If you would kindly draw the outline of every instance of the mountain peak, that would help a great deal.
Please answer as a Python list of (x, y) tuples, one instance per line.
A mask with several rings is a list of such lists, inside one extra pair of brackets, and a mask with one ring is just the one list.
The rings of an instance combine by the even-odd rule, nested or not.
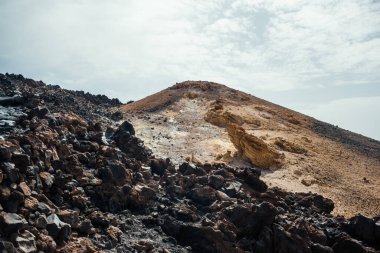
[[(371, 188), (376, 184), (380, 184), (380, 171), (376, 168), (380, 168), (380, 143), (363, 136), (338, 128), (305, 115), (215, 82), (203, 81), (184, 81), (133, 103), (120, 107), (131, 119), (136, 128), (136, 132), (152, 150), (156, 154), (163, 156), (170, 154), (171, 161), (179, 163), (186, 157), (189, 161), (205, 163), (223, 163), (233, 166), (249, 166), (258, 167), (268, 172), (263, 177), (269, 184), (291, 191), (313, 192), (326, 195), (337, 203), (336, 214), (351, 215), (357, 212), (373, 214), (380, 210), (380, 198), (376, 197), (378, 188)], [(349, 167), (356, 167), (355, 175), (346, 172)], [(363, 201), (354, 203), (352, 200), (354, 195)], [(365, 202), (369, 197), (376, 204), (369, 205)], [(363, 184), (363, 177), (367, 183)]]
[(228, 88), (224, 85), (213, 82), (207, 81), (200, 81), (202, 80), (197, 81), (187, 80), (189, 81), (185, 81), (177, 83), (169, 88), (170, 89), (176, 90), (177, 89), (198, 89), (204, 91), (210, 91), (223, 88)]
[(212, 102), (216, 100), (222, 99), (229, 102), (229, 103), (242, 104), (256, 100), (264, 101), (253, 96), (218, 83), (206, 81), (185, 81), (183, 82), (177, 83), (172, 86), (135, 102), (126, 105), (122, 107), (122, 111), (137, 112), (135, 111), (144, 112), (153, 112), (162, 110), (184, 98), (202, 100)]

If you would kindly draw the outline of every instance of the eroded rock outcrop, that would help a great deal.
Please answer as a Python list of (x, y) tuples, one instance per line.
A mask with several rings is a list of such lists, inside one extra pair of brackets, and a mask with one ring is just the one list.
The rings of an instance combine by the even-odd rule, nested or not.
[(217, 100), (213, 103), (213, 107), (205, 114), (205, 120), (210, 123), (217, 126), (226, 128), (231, 141), (242, 156), (245, 157), (254, 165), (261, 168), (270, 168), (274, 169), (281, 166), (281, 158), (280, 154), (261, 139), (252, 134), (248, 134), (241, 126), (246, 123), (257, 126), (257, 128), (261, 124), (259, 120), (242, 118), (242, 117), (224, 109), (223, 105), (223, 101)]
[(231, 140), (239, 152), (250, 160), (252, 164), (261, 168), (270, 168), (274, 169), (281, 166), (281, 155), (276, 151), (259, 138), (251, 134), (246, 133), (246, 131), (241, 127), (233, 124), (226, 127)]

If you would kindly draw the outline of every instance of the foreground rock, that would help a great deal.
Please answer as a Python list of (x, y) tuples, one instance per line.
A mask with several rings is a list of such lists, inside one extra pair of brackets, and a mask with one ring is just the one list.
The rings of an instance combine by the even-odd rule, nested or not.
[(16, 103), (2, 103), (8, 107), (17, 107), (22, 113), (15, 121), (15, 126), (2, 132), (4, 140), (0, 141), (0, 251), (12, 252), (150, 252), (376, 252), (379, 246), (379, 217), (373, 219), (361, 216), (348, 220), (330, 215), (334, 207), (333, 201), (314, 194), (298, 194), (285, 192), (276, 188), (268, 188), (260, 178), (260, 170), (253, 168), (232, 168), (224, 165), (194, 164), (184, 163), (177, 168), (167, 159), (155, 158), (135, 135), (133, 127), (129, 122), (118, 123), (121, 117), (114, 114), (113, 107), (119, 103), (101, 96), (94, 96), (80, 92), (72, 92), (14, 75), (0, 75), (0, 96), (9, 97), (20, 96)]

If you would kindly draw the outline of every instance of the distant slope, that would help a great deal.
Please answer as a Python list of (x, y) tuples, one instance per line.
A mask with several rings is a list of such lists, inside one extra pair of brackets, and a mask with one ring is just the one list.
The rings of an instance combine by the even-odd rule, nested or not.
[(311, 191), (324, 194), (332, 198), (338, 205), (337, 213), (348, 215), (358, 212), (372, 214), (380, 212), (380, 142), (340, 128), (248, 94), (217, 83), (201, 81), (186, 81), (175, 85), (138, 101), (121, 107), (122, 111), (131, 118), (137, 129), (137, 133), (155, 153), (164, 156), (170, 153), (178, 163), (186, 159), (196, 162), (224, 163), (248, 166), (252, 165), (266, 169), (265, 179), (270, 184), (294, 191)]
[(240, 91), (230, 88), (224, 85), (205, 81), (185, 81), (174, 85), (168, 88), (137, 101), (130, 104), (124, 105), (121, 107), (124, 112), (156, 112), (166, 108), (183, 98), (194, 98), (203, 99), (209, 101), (218, 100), (223, 100), (226, 104), (245, 105), (254, 103), (267, 106), (273, 110), (279, 112), (277, 116), (284, 120), (296, 121), (300, 119), (308, 125), (316, 133), (322, 136), (341, 143), (366, 155), (374, 157), (380, 160), (380, 141), (375, 140), (370, 138), (338, 127), (302, 114), (281, 106)]

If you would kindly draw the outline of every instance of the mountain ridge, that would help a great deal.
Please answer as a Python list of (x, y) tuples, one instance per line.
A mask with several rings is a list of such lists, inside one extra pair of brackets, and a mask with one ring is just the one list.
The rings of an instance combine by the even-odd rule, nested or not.
[[(140, 100), (120, 107), (137, 127), (137, 132), (150, 148), (162, 156), (178, 153), (177, 161), (185, 158), (203, 162), (224, 162), (258, 166), (266, 169), (268, 182), (287, 190), (302, 191), (311, 191), (326, 194), (338, 202), (343, 201), (339, 214), (351, 215), (364, 206), (372, 213), (376, 213), (380, 207), (380, 200), (376, 193), (379, 189), (375, 185), (380, 183), (376, 177), (380, 175), (380, 142), (370, 138), (340, 128), (295, 111), (220, 84), (204, 81), (184, 81)], [(374, 203), (353, 202), (345, 207), (351, 193), (359, 199), (364, 198), (369, 189)], [(353, 166), (358, 168), (358, 175), (345, 175)], [(333, 186), (347, 185), (334, 196), (329, 194), (337, 190)], [(356, 185), (361, 193), (354, 192), (350, 189), (352, 185)], [(190, 137), (194, 140), (178, 141)], [(285, 173), (290, 171), (291, 177)]]

